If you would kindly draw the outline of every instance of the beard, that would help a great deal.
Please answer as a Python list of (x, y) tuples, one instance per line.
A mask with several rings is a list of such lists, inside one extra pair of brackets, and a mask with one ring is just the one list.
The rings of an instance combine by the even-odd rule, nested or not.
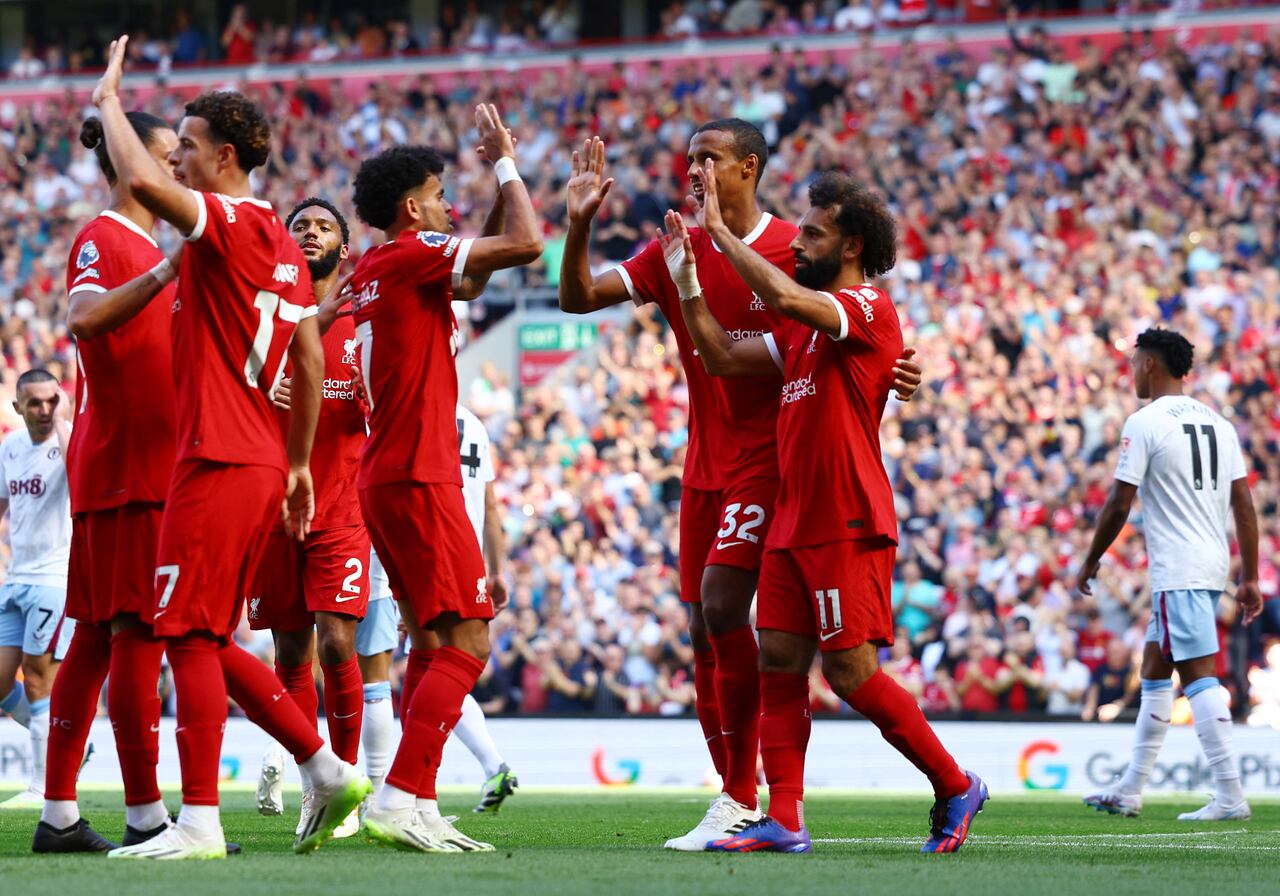
[(340, 246), (314, 260), (308, 260), (307, 265), (313, 281), (318, 281), (330, 276), (340, 263)]
[(807, 288), (817, 290), (823, 289), (832, 284), (842, 270), (841, 252), (835, 252), (828, 255), (809, 259), (802, 265), (797, 261), (795, 277), (796, 282)]

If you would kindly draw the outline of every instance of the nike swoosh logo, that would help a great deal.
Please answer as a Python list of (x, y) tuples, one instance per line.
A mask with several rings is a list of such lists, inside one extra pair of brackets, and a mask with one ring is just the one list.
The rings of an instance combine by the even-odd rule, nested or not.
[(1165, 724), (1169, 724), (1171, 720), (1170, 718), (1164, 718), (1160, 717), (1154, 713), (1149, 713), (1151, 718), (1157, 721)]
[(153, 724), (150, 728), (151, 733), (159, 733), (161, 727), (157, 724)]
[(333, 600), (337, 603), (342, 603), (357, 599), (361, 596), (359, 595), (352, 596), (344, 597), (338, 596)]
[(728, 542), (730, 543), (721, 542), (716, 545), (718, 550), (723, 550), (735, 546), (746, 544), (746, 542), (740, 541)]
[(842, 633), (842, 629), (835, 631), (824, 634), (820, 634), (820, 641), (824, 642)]
[(335, 719), (348, 719), (356, 716), (359, 712), (353, 712), (349, 714), (345, 715), (339, 714), (335, 712), (334, 715)]

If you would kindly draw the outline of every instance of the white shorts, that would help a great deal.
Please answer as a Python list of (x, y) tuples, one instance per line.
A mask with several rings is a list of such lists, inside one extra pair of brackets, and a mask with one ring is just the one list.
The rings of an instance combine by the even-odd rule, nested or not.
[(13, 583), (5, 583), (0, 590), (0, 647), (20, 647), (25, 655), (40, 656), (53, 650), (55, 659), (61, 660), (67, 651), (74, 628), (74, 621), (64, 618), (66, 587), (45, 586)]
[(1146, 634), (1146, 642), (1157, 643), (1163, 655), (1175, 662), (1179, 662), (1216, 654), (1219, 650), (1216, 617), (1216, 608), (1222, 592), (1205, 590), (1177, 590), (1152, 593), (1152, 615)]

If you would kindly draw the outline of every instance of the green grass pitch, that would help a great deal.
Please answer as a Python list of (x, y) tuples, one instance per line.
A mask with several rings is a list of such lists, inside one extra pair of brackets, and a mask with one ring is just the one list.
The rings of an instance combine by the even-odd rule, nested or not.
[[(575, 792), (519, 790), (499, 816), (471, 816), (474, 792), (443, 792), (441, 810), (461, 815), (460, 830), (498, 846), (493, 854), (427, 856), (375, 847), (359, 838), (331, 842), (314, 855), (301, 857), (291, 854), (296, 792), (283, 818), (258, 817), (249, 792), (224, 793), (223, 820), (228, 837), (242, 842), (245, 854), (219, 862), (145, 863), (109, 861), (100, 856), (36, 857), (28, 852), (36, 812), (0, 812), (0, 886), (6, 896), (70, 896), (83, 893), (146, 896), (377, 894), (480, 894), (627, 896), (631, 894), (871, 894), (1036, 896), (1040, 894), (1251, 894), (1275, 892), (1280, 846), (1280, 802), (1255, 802), (1252, 821), (1192, 825), (1176, 821), (1176, 813), (1200, 806), (1199, 797), (1150, 799), (1140, 819), (1112, 818), (1086, 809), (1077, 800), (1058, 796), (995, 797), (974, 824), (968, 845), (953, 856), (922, 856), (917, 851), (927, 832), (928, 798), (819, 792), (811, 794), (805, 810), (816, 846), (809, 856), (677, 854), (660, 849), (666, 838), (686, 831), (701, 815), (711, 794), (698, 791), (619, 790)], [(120, 837), (125, 823), (118, 793), (91, 792), (81, 795), (84, 814), (106, 837)]]

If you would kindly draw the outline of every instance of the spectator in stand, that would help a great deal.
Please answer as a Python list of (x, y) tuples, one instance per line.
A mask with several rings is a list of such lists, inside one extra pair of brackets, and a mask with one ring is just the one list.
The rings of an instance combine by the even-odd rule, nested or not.
[(1120, 639), (1107, 642), (1105, 663), (1093, 672), (1092, 682), (1087, 693), (1081, 717), (1086, 721), (1110, 722), (1131, 705), (1139, 689), (1140, 679), (1138, 671), (1133, 662), (1133, 655)]
[(1077, 718), (1082, 717), (1085, 696), (1091, 685), (1092, 677), (1090, 670), (1077, 659), (1074, 639), (1065, 636), (1059, 643), (1059, 663), (1045, 674), (1044, 687), (1047, 698), (1046, 711), (1051, 715)]
[(246, 65), (255, 61), (256, 26), (248, 18), (247, 5), (238, 2), (232, 9), (228, 23), (222, 33), (220, 42), (223, 52), (223, 61), (230, 65)]
[(922, 578), (919, 564), (912, 560), (901, 565), (900, 572), (901, 578), (893, 583), (891, 597), (896, 623), (904, 629), (910, 640), (914, 640), (933, 620), (942, 596), (942, 588)]
[(1027, 616), (1014, 616), (1013, 621), (1013, 633), (1008, 636), (1006, 649), (1002, 660), (1006, 670), (1004, 700), (1004, 708), (1012, 713), (1021, 714), (1044, 712), (1045, 702), (1043, 695), (1044, 681), (1044, 664), (1037, 653), (1035, 641)]
[(43, 76), (46, 71), (46, 65), (35, 53), (32, 40), (28, 39), (19, 50), (17, 58), (10, 67), (9, 75), (16, 79), (35, 79)]
[(178, 9), (175, 14), (174, 24), (170, 41), (172, 61), (180, 65), (193, 65), (204, 61), (206, 57), (206, 43), (204, 34), (192, 24), (189, 14), (185, 9)]
[(1108, 647), (1114, 636), (1104, 625), (1101, 612), (1096, 606), (1092, 606), (1085, 612), (1086, 626), (1078, 633), (1077, 644), (1077, 658), (1093, 673), (1103, 666), (1108, 656)]
[(872, 0), (846, 0), (845, 4), (835, 13), (832, 19), (832, 29), (836, 31), (870, 31), (876, 26), (876, 16), (871, 4)]
[(1000, 696), (1007, 687), (1008, 671), (997, 658), (990, 653), (985, 638), (973, 636), (968, 643), (965, 659), (959, 663), (956, 669), (955, 690), (960, 700), (960, 709), (968, 714), (994, 713), (1000, 710)]

